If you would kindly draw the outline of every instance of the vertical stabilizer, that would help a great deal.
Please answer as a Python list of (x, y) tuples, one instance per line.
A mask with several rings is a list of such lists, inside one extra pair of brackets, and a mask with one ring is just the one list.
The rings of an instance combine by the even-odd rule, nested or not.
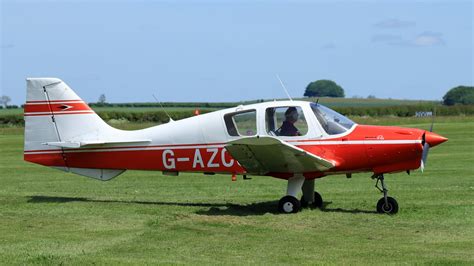
[[(111, 175), (108, 171), (106, 176), (103, 171), (75, 171), (68, 166), (67, 157), (64, 152), (64, 148), (56, 144), (80, 142), (84, 140), (93, 141), (97, 141), (109, 138), (115, 135), (118, 130), (111, 127), (100, 118), (68, 85), (61, 80), (56, 78), (27, 78), (27, 96), (24, 109), (25, 129), (24, 152), (24, 160), (69, 171), (104, 180), (104, 175), (109, 179)], [(56, 145), (47, 145), (55, 142)], [(123, 170), (115, 170), (118, 171), (123, 172)]]

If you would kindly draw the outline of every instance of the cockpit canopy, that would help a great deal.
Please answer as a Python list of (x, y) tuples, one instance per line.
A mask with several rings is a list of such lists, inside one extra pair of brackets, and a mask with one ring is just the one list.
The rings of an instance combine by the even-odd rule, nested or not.
[(310, 105), (312, 110), (320, 124), (327, 134), (332, 135), (340, 134), (345, 132), (353, 127), (355, 123), (351, 120), (335, 111), (317, 103), (311, 103)]
[(256, 136), (259, 134), (285, 138), (308, 137), (321, 137), (324, 135), (333, 135), (342, 134), (354, 127), (355, 123), (346, 117), (318, 103), (311, 103), (299, 101), (286, 101), (284, 102), (274, 102), (251, 105), (246, 108), (240, 107), (235, 111), (224, 114), (224, 120), (228, 135), (234, 137), (245, 137)]

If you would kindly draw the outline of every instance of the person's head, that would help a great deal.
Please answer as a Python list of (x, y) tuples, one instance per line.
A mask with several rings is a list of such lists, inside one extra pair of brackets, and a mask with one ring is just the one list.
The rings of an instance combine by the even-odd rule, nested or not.
[(286, 122), (287, 121), (294, 123), (298, 120), (299, 115), (297, 110), (296, 107), (290, 107), (286, 110), (285, 115)]

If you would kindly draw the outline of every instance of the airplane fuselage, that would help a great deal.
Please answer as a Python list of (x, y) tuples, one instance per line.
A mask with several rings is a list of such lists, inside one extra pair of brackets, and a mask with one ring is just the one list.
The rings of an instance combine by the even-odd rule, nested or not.
[[(134, 131), (115, 131), (116, 138), (149, 138), (151, 142), (145, 145), (125, 145), (117, 144), (90, 146), (83, 148), (63, 148), (51, 147), (25, 150), (25, 160), (43, 165), (56, 167), (95, 168), (137, 170), (153, 170), (171, 172), (195, 172), (245, 174), (246, 170), (226, 151), (225, 147), (229, 141), (239, 138), (227, 135), (223, 118), (225, 114), (233, 112), (236, 108), (232, 108), (172, 122), (146, 129)], [(422, 138), (425, 131), (419, 129), (379, 126), (354, 125), (350, 130), (335, 137), (327, 136), (301, 136), (286, 138), (287, 142), (308, 152), (325, 158), (334, 162), (335, 167), (325, 172), (313, 172), (303, 173), (306, 178), (318, 178), (329, 174), (362, 172), (387, 173), (419, 169), (423, 145)], [(93, 111), (84, 103), (74, 103), (75, 108), (64, 110), (55, 116), (63, 119), (66, 115), (73, 120), (78, 116), (95, 115), (86, 111)], [(45, 105), (44, 110), (37, 108), (38, 104), (27, 103), (25, 108), (26, 116), (40, 116), (44, 112), (44, 119), (51, 119)], [(275, 102), (265, 105), (269, 106), (278, 105), (289, 106), (297, 104), (309, 104), (305, 102)], [(269, 172), (267, 175), (288, 179), (294, 174)], [(309, 127), (314, 126), (308, 118)], [(58, 106), (65, 103), (57, 102)], [(251, 109), (256, 107), (247, 106)]]

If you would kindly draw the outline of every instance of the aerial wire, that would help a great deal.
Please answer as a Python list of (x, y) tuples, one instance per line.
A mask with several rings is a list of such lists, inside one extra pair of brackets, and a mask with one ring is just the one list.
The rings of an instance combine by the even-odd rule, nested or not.
[(155, 100), (160, 106), (164, 112), (170, 120), (170, 122), (175, 121), (172, 118), (165, 109), (161, 102), (160, 101), (159, 102), (157, 98), (153, 93), (152, 95)]
[(276, 74), (276, 76), (280, 83), (283, 89), (290, 101), (293, 101), (290, 95), (289, 94), (287, 89), (284, 84), (280, 78), (278, 74)]

